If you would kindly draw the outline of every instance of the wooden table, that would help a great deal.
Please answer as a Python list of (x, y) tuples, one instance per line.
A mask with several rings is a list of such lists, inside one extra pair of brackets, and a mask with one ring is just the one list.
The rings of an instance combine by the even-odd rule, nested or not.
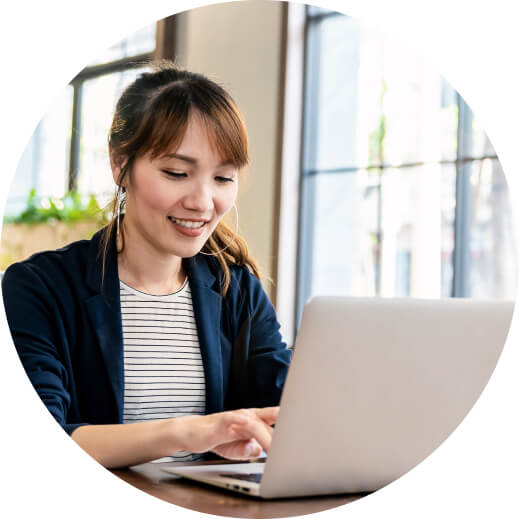
[[(161, 467), (171, 464), (163, 463), (147, 463), (125, 469), (111, 470), (115, 475), (137, 488), (153, 496), (176, 505), (196, 511), (220, 516), (250, 518), (271, 518), (288, 517), (318, 512), (336, 507), (358, 499), (363, 495), (343, 495), (267, 500), (245, 496), (222, 489), (215, 488), (180, 478), (162, 471)], [(200, 463), (189, 463), (195, 465)]]

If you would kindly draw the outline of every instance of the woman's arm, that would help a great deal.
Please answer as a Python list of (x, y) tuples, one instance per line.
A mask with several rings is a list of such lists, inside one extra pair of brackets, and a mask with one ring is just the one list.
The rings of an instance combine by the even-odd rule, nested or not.
[(277, 418), (278, 407), (273, 408), (238, 410), (219, 413), (204, 416), (194, 415), (170, 419), (128, 424), (102, 425), (87, 425), (76, 428), (71, 436), (74, 441), (102, 465), (108, 468), (122, 467), (139, 464), (170, 455), (176, 452), (184, 450), (197, 453), (212, 451), (224, 457), (235, 459), (247, 459), (259, 456), (262, 449), (269, 450), (272, 434), (271, 426)]
[[(239, 328), (235, 335), (233, 347), (232, 372), (230, 394), (231, 407), (259, 407), (279, 405), (282, 391), (292, 354), (282, 339), (275, 311), (259, 280), (244, 267), (235, 271), (237, 281), (235, 285), (239, 287), (227, 301), (227, 311), (233, 321), (239, 321)], [(238, 320), (233, 316), (239, 316)]]

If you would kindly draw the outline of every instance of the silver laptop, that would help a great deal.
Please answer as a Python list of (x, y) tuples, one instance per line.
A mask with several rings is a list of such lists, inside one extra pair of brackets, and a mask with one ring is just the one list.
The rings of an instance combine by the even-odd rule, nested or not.
[(386, 485), (411, 469), (439, 446), (458, 425), (476, 401), (494, 369), (508, 332), (513, 310), (513, 302), (486, 302), (463, 299), (444, 299), (438, 300), (322, 297), (312, 299), (306, 306), (282, 397), (280, 412), (266, 462), (164, 467), (165, 471), (184, 477), (262, 498), (274, 498), (374, 491)]

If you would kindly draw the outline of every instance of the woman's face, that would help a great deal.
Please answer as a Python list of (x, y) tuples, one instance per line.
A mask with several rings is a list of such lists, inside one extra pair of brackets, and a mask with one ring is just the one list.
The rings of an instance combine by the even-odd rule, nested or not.
[(235, 166), (224, 162), (216, 150), (212, 147), (204, 125), (197, 116), (191, 116), (184, 139), (177, 150), (166, 156), (151, 160), (148, 155), (136, 159), (132, 170), (131, 181), (126, 185), (127, 197), (124, 225), (131, 235), (144, 240), (160, 254), (168, 254), (180, 257), (191, 257), (199, 252), (225, 213), (231, 209), (236, 199), (238, 187), (238, 172)]

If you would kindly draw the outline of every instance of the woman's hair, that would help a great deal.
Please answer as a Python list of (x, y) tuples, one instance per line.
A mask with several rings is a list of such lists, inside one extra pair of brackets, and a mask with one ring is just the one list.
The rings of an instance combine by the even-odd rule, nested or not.
[[(239, 169), (248, 163), (248, 140), (244, 122), (233, 100), (223, 88), (203, 75), (181, 70), (170, 61), (162, 60), (152, 64), (153, 71), (143, 73), (125, 89), (117, 103), (109, 135), (109, 144), (111, 152), (122, 165), (117, 183), (117, 193), (112, 203), (113, 216), (102, 237), (102, 263), (104, 276), (107, 251), (116, 229), (116, 219), (117, 201), (124, 191), (123, 184), (126, 178), (131, 181), (131, 172), (135, 159), (149, 153), (152, 160), (177, 149), (181, 144), (189, 122), (190, 115), (196, 113), (206, 127), (209, 138), (221, 157)], [(221, 291), (224, 296), (230, 284), (230, 265), (246, 265), (259, 279), (259, 272), (255, 261), (250, 257), (245, 240), (237, 235), (225, 251), (219, 252), (231, 242), (234, 232), (221, 220), (201, 250), (215, 256), (222, 269)], [(119, 253), (124, 249), (124, 233), (121, 225)]]

